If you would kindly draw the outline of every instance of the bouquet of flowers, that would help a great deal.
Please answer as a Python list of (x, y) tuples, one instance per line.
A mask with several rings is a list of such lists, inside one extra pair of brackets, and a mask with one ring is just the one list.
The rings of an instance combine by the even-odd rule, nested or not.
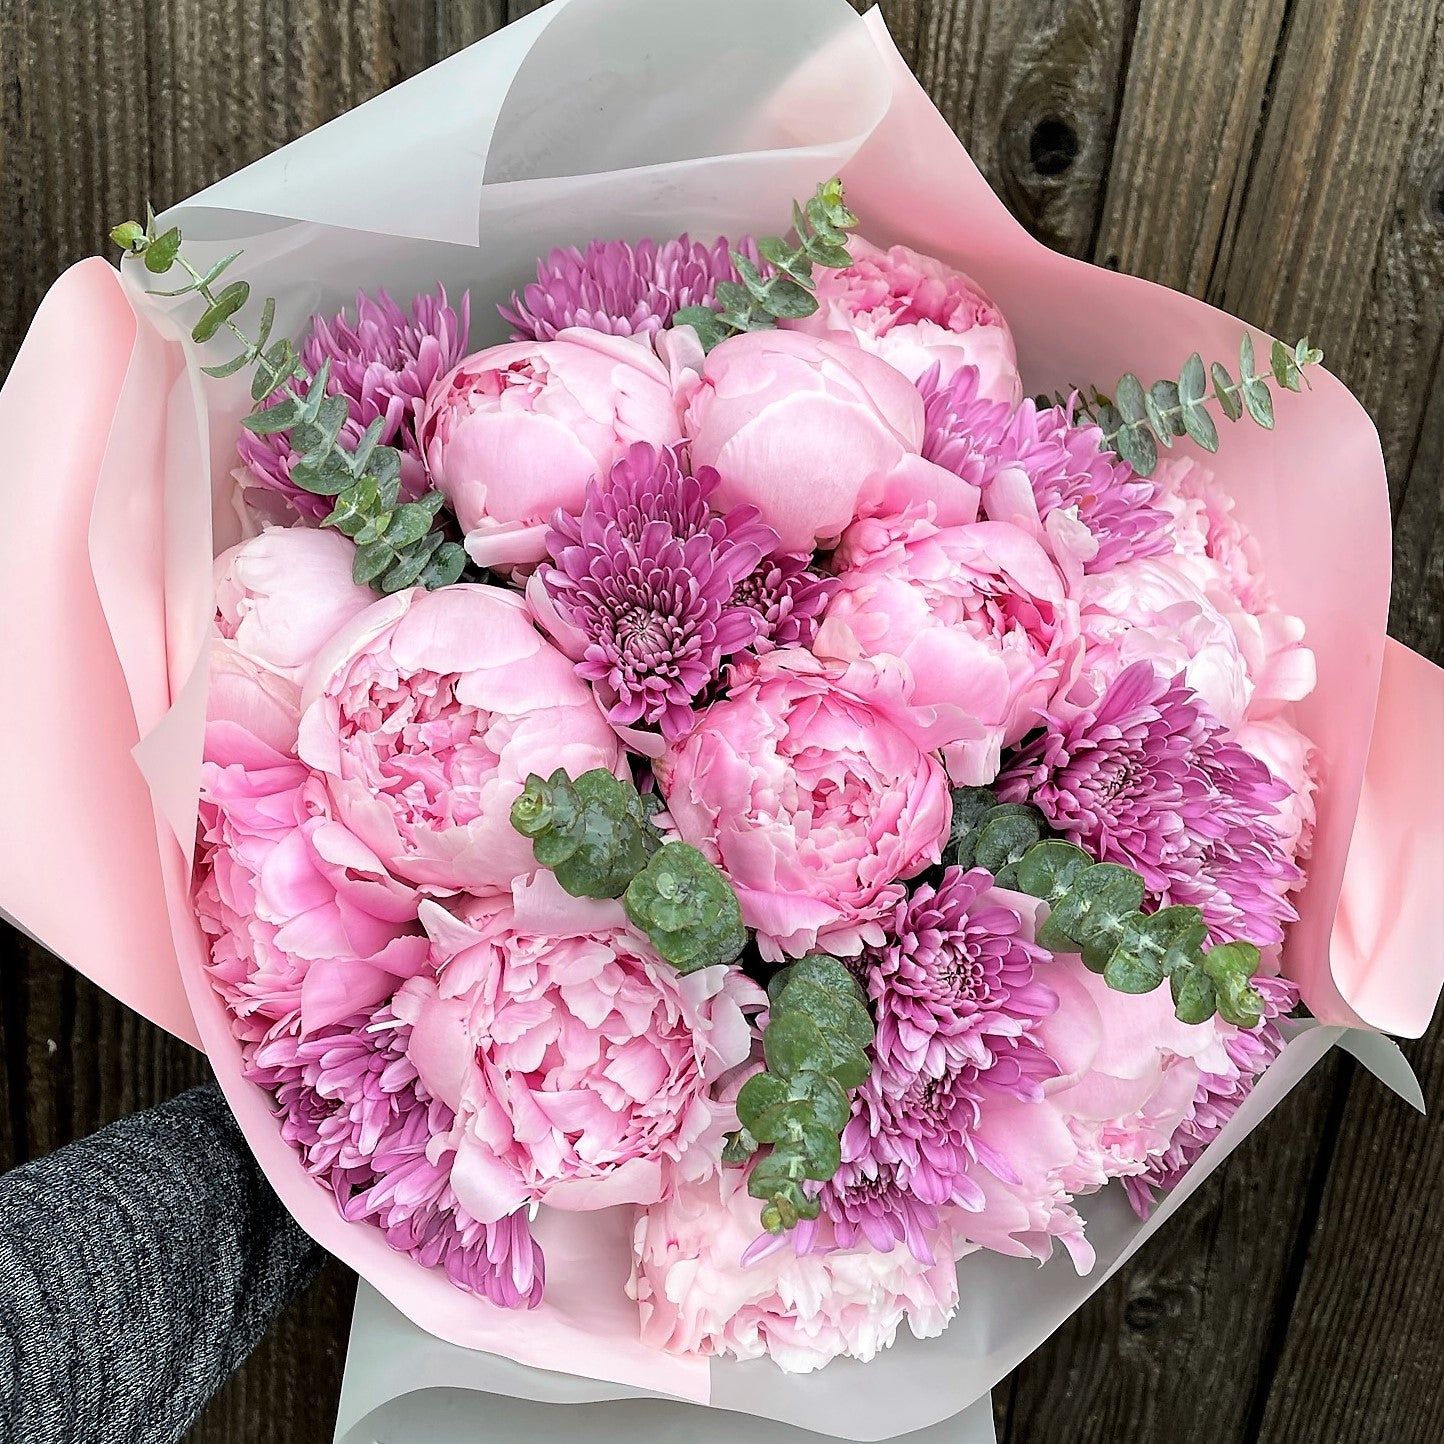
[[(958, 1285), (986, 1256), (1047, 1261), (1060, 1244), (1075, 1277), (1098, 1276), (1127, 1246), (1111, 1214), (1100, 1251), (1086, 1198), (1107, 1189), (1144, 1220), (1221, 1135), (1311, 1010), (1330, 1023), (1358, 1023), (1379, 1000), (1379, 973), (1348, 993), (1315, 950), (1332, 922), (1369, 730), (1323, 717), (1316, 691), (1338, 695), (1344, 635), (1277, 552), (1278, 525), (1203, 459), (1239, 438), (1246, 456), (1310, 389), (1340, 398), (1317, 349), (1234, 330), (1227, 363), (1177, 324), (1163, 327), (1171, 375), (1107, 377), (1081, 329), (980, 281), (1001, 245), (981, 234), (930, 247), (876, 158), (878, 119), (857, 161), (819, 171), (774, 227), (667, 229), (554, 234), (505, 285), (433, 244), (335, 249), (358, 294), (302, 319), (289, 249), (260, 228), (241, 252), (218, 247), (220, 208), (117, 226), (128, 283), (158, 351), (124, 383), (205, 419), (188, 441), (163, 417), (149, 428), (167, 531), (196, 534), (195, 474), (210, 471), (214, 572), (161, 567), (165, 642), (152, 670), (116, 628), (118, 569), (97, 559), (94, 582), (138, 720), (160, 680), (165, 718), (139, 745), (162, 828), (157, 880), (194, 1014), (255, 1148), (300, 1218), (434, 1333), (532, 1363), (691, 1398), (708, 1359), (767, 1359), (791, 1376), (881, 1350), (995, 1316)], [(583, 51), (599, 7), (575, 0), (545, 33)], [(885, 34), (849, 17), (839, 34), (877, 77)], [(976, 1398), (997, 1345), (972, 1374), (912, 1428)], [(889, 91), (893, 158), (919, 107), (895, 87)], [(1396, 983), (1421, 1027), (1438, 983)], [(966, 158), (930, 133), (922, 170)], [(757, 1412), (814, 1418), (791, 1392)], [(237, 276), (251, 250), (270, 296)]]
[[(1007, 321), (971, 278), (930, 256), (846, 236), (855, 221), (833, 180), (796, 211), (795, 234), (702, 245), (684, 236), (555, 250), (503, 308), (513, 340), (468, 352), (469, 297), (360, 295), (353, 310), (314, 319), (300, 346), (240, 335), (260, 400), (240, 432), (239, 502), (257, 532), (219, 557), (195, 901), (247, 1079), (270, 1094), (282, 1134), (345, 1218), (377, 1227), (392, 1247), (505, 1308), (541, 1302), (546, 1259), (529, 1225), (539, 1209), (634, 1208), (632, 1278), (642, 1338), (663, 1349), (772, 1359), (799, 1371), (941, 1330), (959, 1306), (955, 1258), (977, 1247), (1046, 1259), (1057, 1238), (1084, 1272), (1094, 1261), (1074, 1198), (1122, 1178), (1139, 1213), (1188, 1168), (1276, 1055), (1298, 992), (1278, 965), (1313, 833), (1314, 748), (1288, 715), (1315, 681), (1302, 623), (1275, 605), (1255, 543), (1205, 469), (1184, 458), (1144, 476), (1123, 458), (1132, 377), (1102, 416), (1024, 399)], [(155, 275), (186, 272), (207, 334), (237, 314), (248, 288), (188, 267), (179, 230), (150, 223), (115, 235)], [(1199, 355), (1148, 396), (1158, 444), (1209, 424)], [(1246, 367), (1239, 382), (1220, 372), (1216, 399), (1267, 419), (1270, 382)], [(1316, 351), (1274, 345), (1277, 380), (1297, 389)]]

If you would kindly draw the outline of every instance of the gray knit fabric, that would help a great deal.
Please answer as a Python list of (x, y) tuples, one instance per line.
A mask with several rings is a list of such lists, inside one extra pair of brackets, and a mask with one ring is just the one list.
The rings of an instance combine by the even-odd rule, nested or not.
[(159, 1444), (180, 1439), (202, 1408), (317, 1269), (323, 1254), (287, 1215), (252, 1158), (219, 1090), (213, 1084), (185, 1094), (0, 1177), (0, 1438), (7, 1444)]

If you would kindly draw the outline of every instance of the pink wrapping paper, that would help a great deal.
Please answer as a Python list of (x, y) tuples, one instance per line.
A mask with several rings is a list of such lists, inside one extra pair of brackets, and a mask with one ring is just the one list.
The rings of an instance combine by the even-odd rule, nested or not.
[[(700, 1402), (717, 1393), (709, 1364), (644, 1351), (618, 1284), (626, 1266), (618, 1214), (546, 1216), (549, 1298), (532, 1314), (501, 1312), (391, 1252), (375, 1229), (345, 1223), (278, 1136), (264, 1094), (241, 1081), (239, 1049), (203, 973), (205, 945), (189, 905), (212, 553), (239, 407), (235, 392), (200, 379), (166, 314), (137, 299), (112, 268), (92, 260), (65, 274), (45, 302), (0, 399), (0, 419), (22, 459), (11, 471), (16, 522), (0, 539), (0, 664), (27, 684), (0, 718), (9, 769), (0, 862), (0, 904), (43, 942), (153, 1021), (205, 1048), (259, 1162), (298, 1221), (435, 1336), (532, 1364)], [(241, 234), (256, 291), (277, 290), (293, 320), (360, 283), (475, 279), (480, 255), (521, 281), (520, 258), (545, 248), (527, 228), (567, 214), (588, 233), (759, 228), (776, 220), (778, 197), (806, 191), (826, 171), (840, 168), (867, 235), (877, 242), (904, 241), (953, 261), (981, 280), (1012, 322), (1028, 388), (1176, 372), (1189, 350), (1228, 359), (1236, 353), (1241, 323), (1191, 298), (1049, 253), (1013, 222), (903, 64), (877, 17), (857, 22), (841, 0), (796, 0), (798, 61), (748, 113), (749, 151), (735, 135), (645, 164), (647, 136), (627, 133), (610, 166), (605, 135), (589, 135), (588, 176), (565, 175), (567, 115), (547, 119), (534, 103), (538, 87), (577, 97), (593, 82), (596, 25), (667, 14), (726, 43), (722, 19), (701, 0), (575, 0), (548, 9), (488, 52), (510, 89), (477, 110), (485, 136), (450, 140), (467, 159), (462, 204), (434, 217), (402, 205), (404, 233), (361, 232), (348, 202), (287, 181), (331, 152), (370, 166), (359, 130), (370, 106), (307, 139), (298, 168), (274, 157), (208, 194), (180, 223), (203, 243)], [(1276, 431), (1229, 427), (1216, 467), (1260, 541), (1282, 606), (1304, 617), (1319, 660), (1319, 686), (1298, 716), (1327, 759), (1310, 880), (1284, 962), (1320, 1020), (1417, 1036), (1427, 1024), (1444, 976), (1444, 960), (1425, 916), (1443, 869), (1444, 673), (1384, 638), (1390, 576), (1387, 494), (1376, 432), (1340, 382), (1324, 374), (1309, 393), (1280, 398)], [(451, 85), (486, 95), (477, 47), (408, 89), (418, 115), (442, 115)], [(852, 100), (835, 134), (803, 120), (840, 75)], [(60, 416), (49, 382), (59, 374), (87, 405)], [(762, 1411), (781, 1418), (801, 1409), (796, 1393)], [(478, 312), (496, 292), (478, 281)], [(548, 231), (544, 245), (584, 237)]]
[[(129, 1006), (189, 1042), (199, 1041), (177, 971), (147, 787), (130, 754), (140, 734), (170, 704), (165, 674), (164, 599), (157, 565), (158, 482), (166, 469), (158, 451), (166, 395), (182, 359), (136, 317), (111, 266), (93, 259), (68, 270), (45, 299), (0, 396), (0, 424), (10, 449), (7, 526), (0, 530), (0, 673), (11, 681), (0, 722), (0, 747), (6, 759), (0, 854), (0, 903), (21, 927)], [(98, 495), (102, 479), (128, 469), (138, 483), (129, 497), (104, 505)], [(102, 610), (102, 593), (119, 577), (128, 598), (108, 619)], [(112, 528), (147, 538), (136, 551), (116, 549)], [(101, 536), (90, 548), (92, 524)]]

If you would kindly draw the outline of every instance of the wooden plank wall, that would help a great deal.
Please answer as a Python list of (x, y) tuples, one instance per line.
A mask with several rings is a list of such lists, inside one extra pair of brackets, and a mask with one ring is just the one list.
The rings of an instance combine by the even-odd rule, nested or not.
[[(1426, 0), (887, 0), (882, 7), (906, 57), (1011, 209), (1053, 247), (1196, 293), (1277, 334), (1309, 333), (1374, 415), (1383, 438), (1397, 525), (1393, 633), (1437, 660), (1444, 652), (1444, 7)], [(1413, 1115), (1345, 1060), (1323, 1066), (1236, 1155), (1170, 1228), (995, 1394), (1000, 1438), (1010, 1444), (1168, 1439), (1174, 1444), (1431, 1444), (1444, 1436), (1444, 1236), (1433, 1207), (1444, 1186), (1444, 1130)], [(149, 198), (163, 207), (538, 6), (530, 0), (0, 0), (0, 229), (9, 257), (0, 294), (0, 362), (7, 366), (47, 285), (67, 264), (102, 247), (106, 224)], [(40, 1153), (201, 1079), (203, 1063), (10, 934), (0, 975), (0, 1165)], [(352, 1286), (333, 1264), (223, 1392), (191, 1434), (196, 1444), (318, 1444), (329, 1437)], [(1444, 1031), (1406, 1049), (1436, 1110), (1444, 1103)]]

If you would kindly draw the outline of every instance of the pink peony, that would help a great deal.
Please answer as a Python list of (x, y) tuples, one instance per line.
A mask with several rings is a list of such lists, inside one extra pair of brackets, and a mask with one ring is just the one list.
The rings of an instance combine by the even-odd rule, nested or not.
[(564, 769), (571, 775), (620, 765), (620, 745), (570, 661), (537, 633), (519, 596), (492, 586), (460, 585), (429, 593), (418, 589), (377, 600), (331, 640), (307, 673), (298, 754), (324, 778), (331, 813), (364, 849), (377, 856), (394, 876), (428, 892), (506, 893), (514, 879), (535, 869), (530, 842), (511, 828), (509, 810), (529, 774)]
[(788, 328), (833, 340), (849, 340), (877, 355), (914, 382), (936, 365), (945, 379), (967, 365), (978, 370), (980, 395), (1016, 406), (1022, 394), (1013, 339), (1003, 316), (976, 284), (960, 271), (899, 244), (884, 251), (856, 235), (847, 242), (854, 264), (842, 269), (819, 268), (814, 276), (819, 309), (809, 317), (785, 323)]
[(483, 566), (530, 566), (543, 558), (547, 526), (556, 510), (579, 515), (588, 483), (606, 476), (634, 442), (667, 447), (681, 438), (680, 403), (668, 370), (648, 339), (613, 336), (571, 328), (552, 341), (506, 343), (466, 358), (430, 392), (420, 435), (434, 483), (446, 495), (465, 533), (472, 560)]
[(881, 1253), (866, 1245), (839, 1249), (822, 1222), (817, 1249), (800, 1256), (790, 1248), (774, 1248), (744, 1264), (743, 1258), (758, 1236), (757, 1201), (747, 1194), (745, 1170), (727, 1169), (709, 1179), (679, 1187), (668, 1201), (637, 1213), (630, 1295), (639, 1303), (643, 1343), (676, 1354), (722, 1355), (746, 1360), (768, 1356), (787, 1373), (808, 1373), (841, 1356), (867, 1361), (892, 1343), (904, 1321), (918, 1339), (940, 1335), (958, 1305), (958, 1291), (952, 1235), (944, 1228), (936, 1230), (932, 1264), (921, 1263), (903, 1248)]
[(322, 646), (353, 617), (376, 600), (376, 592), (351, 580), (355, 546), (338, 532), (307, 527), (269, 529), (220, 555), (215, 564), (218, 628), (237, 648), (262, 665), (299, 683), (305, 670)]
[(825, 668), (809, 654), (784, 648), (739, 674), (728, 696), (700, 712), (692, 730), (670, 746), (654, 766), (671, 816), (681, 835), (727, 872), (765, 958), (797, 957), (818, 946), (846, 955), (885, 939), (880, 920), (895, 907), (904, 892), (901, 882), (937, 862), (951, 822), (951, 799), (943, 770), (921, 742), (901, 698), (897, 676), (868, 666)]
[(713, 504), (722, 511), (740, 504), (753, 504), (778, 535), (782, 552), (807, 552), (835, 540), (856, 516), (895, 508), (890, 496), (899, 489), (956, 500), (976, 515), (976, 492), (960, 487), (955, 476), (920, 458), (924, 422), (922, 398), (905, 377), (881, 360), (847, 344), (790, 332), (758, 331), (735, 336), (713, 349), (683, 420), (694, 466), (715, 468), (721, 479)]
[(1258, 615), (1273, 608), (1273, 600), (1264, 577), (1262, 556), (1256, 542), (1236, 516), (1234, 500), (1217, 485), (1210, 471), (1187, 456), (1161, 458), (1153, 476), (1157, 504), (1169, 515), (1175, 565), (1206, 592), (1221, 584), (1244, 610)]
[(482, 1295), (501, 1307), (533, 1307), (541, 1300), (544, 1262), (521, 1213), (488, 1226), (466, 1215), (449, 1184), (451, 1155), (429, 1158), (431, 1139), (452, 1127), (453, 1114), (425, 1091), (405, 1051), (410, 1031), (399, 1023), (387, 1006), (373, 1013), (363, 1010), (306, 1038), (282, 1028), (245, 1050), (245, 1076), (275, 1096), (283, 1139), (298, 1152), (306, 1171), (336, 1197), (339, 1212), (350, 1221), (372, 1223), (381, 1229), (389, 1245), (427, 1267), (440, 1267), (459, 1288)]
[(248, 746), (256, 740), (290, 759), (294, 753), (300, 714), (300, 691), (295, 682), (246, 654), (233, 640), (213, 635), (210, 648), (207, 694), (207, 722), (219, 729), (234, 729), (238, 739), (226, 746)]
[(1255, 690), (1236, 629), (1218, 607), (1170, 558), (1152, 558), (1125, 562), (1103, 573), (1087, 577), (1077, 592), (1084, 649), (1080, 675), (1060, 701), (1057, 711), (1066, 714), (1092, 710), (1114, 679), (1129, 666), (1146, 660), (1163, 678), (1181, 674), (1188, 686), (1204, 700), (1212, 714), (1228, 729), (1239, 726), (1248, 712)]
[(1059, 1012), (1039, 1025), (1038, 1032), (1045, 1049), (1056, 1032), (1075, 1026), (1075, 1019), (1087, 1018), (1096, 1025), (1096, 1048), (1083, 1075), (1061, 1080), (1050, 1092), (1046, 1103), (1063, 1119), (1077, 1146), (1077, 1156), (1062, 1169), (1059, 1177), (1071, 1194), (1092, 1192), (1111, 1179), (1142, 1172), (1163, 1150), (1190, 1109), (1200, 1076), (1228, 1066), (1218, 1019), (1195, 1025), (1178, 1021), (1167, 986), (1139, 996), (1113, 991), (1074, 954), (1058, 955), (1045, 975), (1061, 996)]
[(433, 1146), (456, 1150), (451, 1183), (462, 1206), (475, 1218), (490, 1223), (533, 1201), (572, 1211), (657, 1202), (669, 1186), (667, 1165), (688, 1154), (686, 1168), (697, 1173), (718, 1162), (696, 1154), (722, 1141), (709, 1091), (718, 1079), (749, 1056), (753, 1034), (742, 1009), (762, 1006), (763, 993), (736, 969), (712, 967), (684, 976), (655, 958), (646, 942), (628, 930), (620, 903), (573, 899), (544, 871), (529, 883), (518, 881), (512, 900), (469, 904), (458, 917), (429, 902), (421, 912), (433, 942), (434, 976), (415, 978), (396, 995), (395, 1013), (414, 1028), (408, 1050), (426, 1089), (456, 1113), (456, 1125)]
[(1261, 554), (1255, 541), (1234, 515), (1234, 502), (1216, 485), (1210, 472), (1183, 457), (1161, 464), (1159, 501), (1172, 520), (1171, 532), (1176, 550), (1168, 564), (1187, 578), (1231, 628), (1246, 677), (1246, 716), (1253, 721), (1274, 717), (1288, 704), (1309, 695), (1317, 682), (1313, 652), (1304, 644), (1304, 624), (1300, 619), (1278, 610), (1263, 576)]
[(841, 577), (812, 648), (820, 656), (846, 661), (887, 656), (899, 658), (912, 678), (911, 703), (934, 719), (950, 776), (958, 785), (983, 785), (997, 776), (1002, 748), (1016, 743), (1038, 723), (1038, 715), (1070, 679), (1079, 651), (1079, 619), (1056, 565), (1037, 541), (1018, 528), (997, 521), (943, 528), (921, 519), (898, 526), (881, 520), (858, 522), (844, 537), (836, 559)]
[(1080, 1276), (1092, 1271), (1096, 1255), (1085, 1235), (1084, 1224), (1063, 1181), (1063, 1173), (1077, 1156), (1077, 1146), (1061, 1114), (1045, 1099), (1039, 1103), (999, 1093), (983, 1102), (973, 1138), (978, 1149), (1007, 1157), (1011, 1176), (1005, 1178), (979, 1161), (970, 1164), (969, 1172), (982, 1200), (975, 1210), (949, 1209), (946, 1216), (962, 1241), (1008, 1256), (1049, 1260), (1055, 1240), (1063, 1244)]
[[(290, 686), (248, 663), (224, 643), (214, 652), (227, 684), (212, 693), (213, 713), (206, 731), (200, 807), (201, 849), (194, 902), (203, 928), (211, 940), (211, 977), (231, 1016), (233, 1029), (245, 1041), (261, 1037), (275, 1024), (313, 1029), (378, 1003), (425, 964), (428, 948), (410, 913), (360, 877), (330, 864), (317, 847), (317, 834), (326, 824), (312, 809), (308, 769), (273, 744), (285, 734), (266, 740), (253, 730), (255, 716), (284, 717), (284, 701), (272, 688)], [(213, 710), (218, 701), (226, 704), (228, 716)], [(248, 676), (252, 696), (244, 698)]]

